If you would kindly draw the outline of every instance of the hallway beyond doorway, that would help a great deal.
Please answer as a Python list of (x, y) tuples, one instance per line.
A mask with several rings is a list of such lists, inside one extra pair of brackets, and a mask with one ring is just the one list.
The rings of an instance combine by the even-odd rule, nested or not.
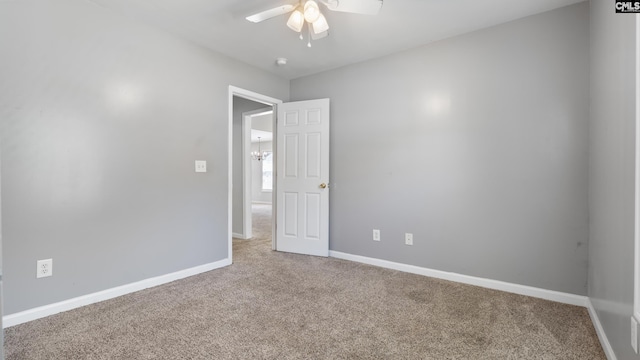
[(272, 236), (272, 204), (254, 203), (252, 205), (252, 214), (253, 218), (252, 227), (253, 236), (250, 240), (261, 240), (265, 239), (269, 240), (269, 245), (270, 247)]

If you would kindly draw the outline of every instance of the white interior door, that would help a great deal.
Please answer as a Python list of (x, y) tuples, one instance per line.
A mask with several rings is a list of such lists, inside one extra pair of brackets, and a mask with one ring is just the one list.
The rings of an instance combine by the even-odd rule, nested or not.
[(328, 232), (329, 200), (329, 99), (314, 100), (286, 103), (278, 105), (277, 127), (276, 208), (276, 250), (281, 251), (320, 256), (328, 256), (329, 246)]

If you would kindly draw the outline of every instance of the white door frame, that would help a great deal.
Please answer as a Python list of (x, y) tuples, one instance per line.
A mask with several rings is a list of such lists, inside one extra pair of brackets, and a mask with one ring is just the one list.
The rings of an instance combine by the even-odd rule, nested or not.
[[(270, 106), (274, 107), (274, 124), (276, 120), (276, 106), (284, 101), (274, 98), (251, 91), (230, 85), (228, 91), (228, 190), (228, 228), (227, 232), (228, 242), (228, 259), (232, 261), (232, 233), (232, 220), (233, 198), (232, 194), (233, 186), (233, 97), (235, 96), (243, 98)], [(275, 197), (276, 189), (275, 178), (277, 175), (274, 171), (274, 188), (273, 192), (274, 196), (272, 200), (272, 223), (275, 232), (276, 208), (277, 205)], [(276, 151), (277, 147), (275, 142), (276, 136), (276, 130), (274, 126), (274, 144), (273, 148), (274, 156), (274, 170), (275, 168)], [(272, 248), (275, 248), (275, 236), (272, 234)]]
[(252, 199), (253, 195), (252, 186), (253, 181), (252, 176), (252, 162), (247, 160), (251, 153), (251, 141), (252, 119), (255, 116), (262, 115), (268, 113), (273, 113), (273, 107), (274, 106), (242, 113), (242, 141), (243, 193), (243, 203), (242, 207), (243, 219), (243, 230), (242, 237), (249, 240), (252, 236)]

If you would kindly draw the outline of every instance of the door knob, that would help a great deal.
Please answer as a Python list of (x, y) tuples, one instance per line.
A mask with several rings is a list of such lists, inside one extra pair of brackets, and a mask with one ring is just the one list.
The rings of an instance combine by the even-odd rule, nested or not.
[(325, 183), (321, 183), (319, 187), (323, 189), (327, 188), (327, 184)]

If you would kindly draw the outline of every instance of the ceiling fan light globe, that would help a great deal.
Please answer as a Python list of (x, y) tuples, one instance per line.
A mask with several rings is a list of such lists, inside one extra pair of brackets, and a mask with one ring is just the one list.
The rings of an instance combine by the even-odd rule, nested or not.
[(313, 32), (311, 32), (310, 36), (312, 40), (318, 40), (328, 36), (329, 31), (324, 31), (326, 32), (319, 33), (317, 34)]
[(287, 22), (287, 26), (291, 29), (296, 32), (301, 32), (302, 28), (304, 24), (304, 16), (302, 12), (300, 10), (296, 9), (290, 16)]
[(334, 10), (338, 8), (339, 4), (339, 0), (328, 0), (326, 1), (326, 5), (330, 10)]
[(313, 31), (315, 34), (319, 34), (325, 32), (329, 29), (329, 26), (324, 15), (320, 14), (320, 15), (312, 24)]
[(313, 0), (309, 0), (305, 3), (304, 8), (304, 18), (307, 22), (312, 23), (317, 20), (320, 15), (321, 15), (320, 10), (317, 3)]

